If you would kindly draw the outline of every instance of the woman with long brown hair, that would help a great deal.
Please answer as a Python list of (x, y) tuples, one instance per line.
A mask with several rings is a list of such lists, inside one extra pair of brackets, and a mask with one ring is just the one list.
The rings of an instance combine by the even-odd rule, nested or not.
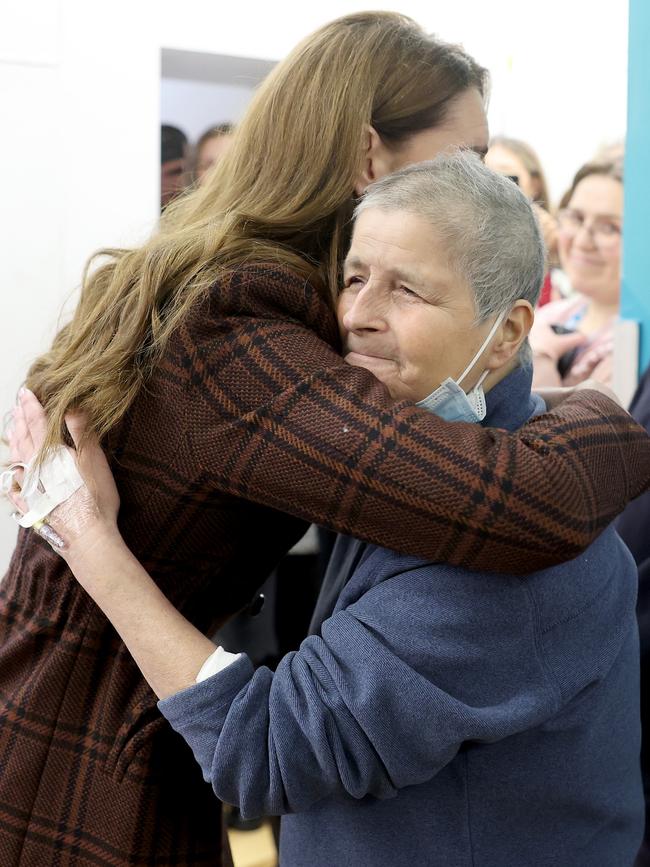
[[(205, 633), (243, 606), (276, 561), (312, 521), (374, 542), (437, 560), (500, 572), (528, 572), (576, 555), (650, 479), (650, 448), (645, 435), (608, 399), (590, 392), (569, 398), (556, 413), (538, 418), (515, 434), (444, 422), (404, 402), (396, 404), (368, 371), (343, 364), (333, 308), (355, 195), (376, 178), (454, 145), (486, 150), (485, 71), (459, 49), (428, 37), (409, 19), (390, 13), (366, 13), (338, 19), (303, 41), (261, 86), (227, 153), (206, 184), (168, 207), (158, 232), (138, 249), (102, 251), (107, 260), (85, 273), (78, 311), (47, 354), (35, 363), (26, 381), (50, 413), (45, 451), (65, 438), (65, 413), (78, 408), (107, 448), (121, 497), (120, 529), (127, 544), (178, 610)], [(214, 802), (187, 748), (159, 717), (154, 696), (105, 617), (71, 578), (65, 563), (34, 533), (22, 532), (0, 595), (0, 848), (6, 865), (217, 864), (223, 839)]]

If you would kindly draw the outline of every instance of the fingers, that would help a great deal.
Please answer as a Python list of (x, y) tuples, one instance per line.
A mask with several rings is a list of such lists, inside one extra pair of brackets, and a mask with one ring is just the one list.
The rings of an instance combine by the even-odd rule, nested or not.
[(561, 299), (547, 304), (536, 310), (536, 319), (547, 324), (564, 324), (582, 309), (585, 305), (585, 300), (583, 296), (577, 295), (569, 299)]
[(5, 436), (9, 447), (10, 459), (13, 464), (21, 461), (18, 445), (17, 436), (17, 428), (18, 426), (16, 418), (16, 412), (14, 408), (12, 411), (12, 416), (11, 427), (7, 428)]
[(591, 375), (591, 377), (607, 385), (611, 384), (613, 373), (613, 355), (608, 355), (601, 360), (595, 367)]
[(555, 322), (564, 323), (576, 314), (585, 306), (585, 297), (577, 295), (567, 301), (560, 317), (556, 318)]
[(47, 416), (42, 406), (34, 394), (30, 391), (26, 389), (21, 389), (19, 396), (19, 404), (22, 410), (27, 427), (35, 450), (39, 450), (42, 446), (46, 438), (47, 428)]
[(573, 393), (573, 389), (561, 387), (545, 387), (534, 390), (541, 397), (549, 411), (553, 410), (559, 406), (566, 398), (568, 396)]
[(26, 514), (28, 510), (28, 507), (26, 503), (20, 496), (19, 492), (11, 492), (7, 494), (7, 497), (11, 502), (18, 512), (22, 515)]
[(577, 385), (575, 386), (576, 390), (581, 390), (586, 389), (598, 391), (623, 408), (621, 400), (615, 392), (600, 381), (591, 378), (585, 380)]
[(37, 450), (32, 439), (30, 431), (21, 404), (13, 409), (13, 428), (8, 434), (8, 439), (12, 461), (28, 464), (31, 459)]
[(79, 446), (84, 436), (86, 428), (86, 417), (81, 413), (68, 413), (65, 417), (65, 422), (76, 449), (79, 449)]
[(561, 358), (565, 353), (582, 346), (589, 341), (587, 337), (579, 332), (572, 332), (565, 334), (558, 334), (551, 325), (536, 318), (529, 336), (530, 342), (534, 355), (550, 357), (554, 362)]
[(557, 335), (557, 345), (563, 347), (561, 353), (562, 354), (570, 350), (581, 346), (588, 342), (588, 338), (583, 334), (579, 332), (574, 332), (574, 333), (562, 335)]
[[(80, 471), (86, 480), (91, 486), (100, 485), (105, 474), (109, 474), (112, 481), (112, 476), (103, 451), (95, 435), (86, 436), (87, 419), (82, 413), (70, 413), (65, 416), (66, 425), (77, 450), (76, 460)], [(78, 448), (84, 440), (83, 449)]]

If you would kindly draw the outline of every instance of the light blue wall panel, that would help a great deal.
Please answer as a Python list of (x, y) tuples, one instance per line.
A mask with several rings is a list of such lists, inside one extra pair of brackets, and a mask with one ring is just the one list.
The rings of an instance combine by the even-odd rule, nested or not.
[(650, 4), (649, 0), (630, 0), (629, 13), (628, 129), (626, 140), (623, 274), (621, 312), (623, 317), (640, 322), (640, 366), (643, 371), (650, 363)]

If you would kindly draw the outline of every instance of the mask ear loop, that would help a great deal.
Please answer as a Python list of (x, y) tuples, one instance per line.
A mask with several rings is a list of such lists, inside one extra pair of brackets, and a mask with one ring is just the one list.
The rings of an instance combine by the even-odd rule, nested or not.
[[(459, 385), (471, 370), (486, 348), (489, 344), (501, 323), (505, 317), (507, 311), (503, 310), (497, 317), (486, 338), (477, 352), (455, 383)], [(489, 373), (487, 369), (481, 376), (474, 388), (478, 389)]]
[(490, 373), (490, 372), (489, 368), (482, 373), (474, 387), (473, 390), (475, 390), (479, 389), (482, 384)]

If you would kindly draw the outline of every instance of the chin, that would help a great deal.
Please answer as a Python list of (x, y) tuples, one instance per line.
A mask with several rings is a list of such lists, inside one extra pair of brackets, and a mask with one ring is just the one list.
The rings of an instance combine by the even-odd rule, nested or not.
[(392, 385), (393, 378), (389, 375), (384, 365), (378, 364), (370, 358), (354, 354), (350, 355), (346, 355), (344, 360), (351, 366), (361, 367), (371, 373), (386, 389), (394, 400), (401, 399)]
[(592, 283), (580, 284), (578, 280), (575, 290), (586, 299), (605, 306), (610, 306), (617, 305), (620, 300), (620, 294), (618, 291), (612, 294), (609, 288), (596, 285)]

